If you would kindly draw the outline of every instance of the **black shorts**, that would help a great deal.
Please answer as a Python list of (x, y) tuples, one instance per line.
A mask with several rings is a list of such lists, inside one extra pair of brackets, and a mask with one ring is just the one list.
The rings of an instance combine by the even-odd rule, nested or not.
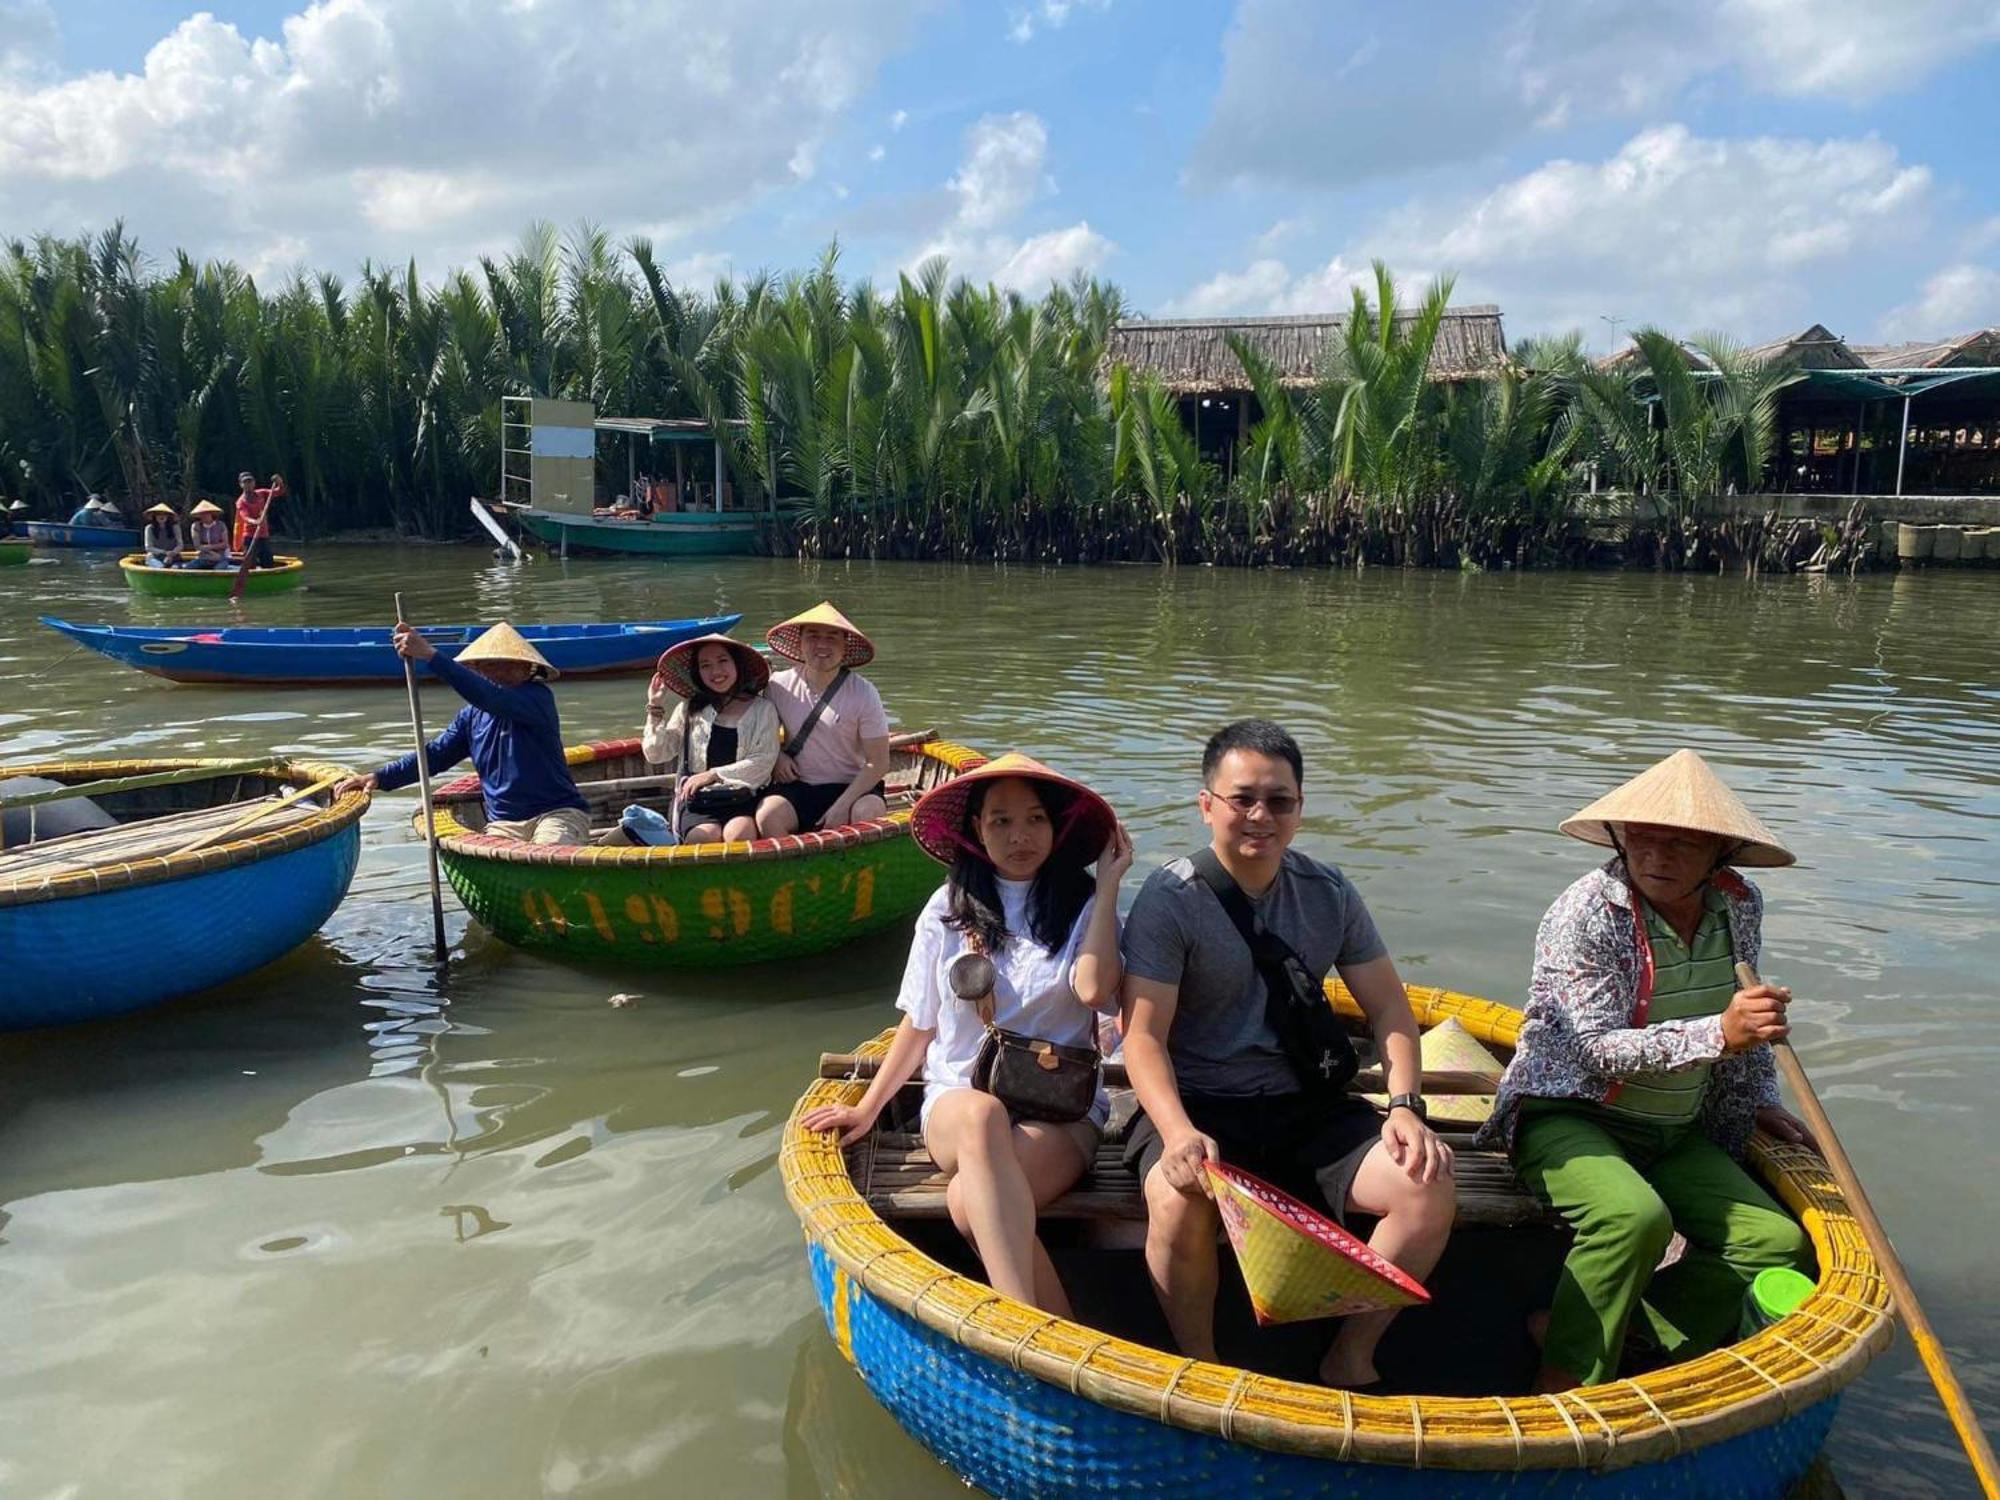
[[(1381, 1136), (1383, 1116), (1362, 1098), (1350, 1094), (1330, 1107), (1303, 1093), (1249, 1096), (1225, 1096), (1182, 1093), (1181, 1102), (1195, 1128), (1215, 1140), (1223, 1162), (1246, 1170), (1313, 1207), (1318, 1199), (1336, 1222), (1345, 1224), (1349, 1192), (1363, 1159)], [(1164, 1152), (1163, 1140), (1143, 1112), (1133, 1121), (1124, 1150), (1124, 1163), (1142, 1182)]]
[[(777, 796), (788, 802), (796, 813), (800, 832), (817, 829), (828, 811), (846, 790), (848, 783), (807, 783), (795, 781), (773, 784), (766, 789), (766, 794)], [(870, 791), (862, 794), (886, 797), (885, 785), (879, 781)]]

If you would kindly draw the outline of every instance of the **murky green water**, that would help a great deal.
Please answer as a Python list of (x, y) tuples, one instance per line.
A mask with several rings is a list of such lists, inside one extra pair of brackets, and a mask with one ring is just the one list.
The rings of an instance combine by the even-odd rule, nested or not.
[[(774, 1167), (779, 1125), (823, 1049), (841, 1049), (885, 1025), (902, 946), (893, 937), (814, 962), (808, 975), (577, 973), (500, 947), (450, 908), (456, 956), (441, 985), (430, 973), (423, 864), (405, 794), (377, 801), (353, 894), (316, 941), (248, 983), (115, 1024), (0, 1041), (0, 1492), (11, 1497), (962, 1495), (867, 1397), (820, 1327)], [(1025, 748), (1105, 790), (1153, 861), (1191, 845), (1199, 739), (1220, 720), (1254, 709), (1290, 724), (1309, 754), (1307, 844), (1359, 879), (1407, 977), (1517, 1000), (1539, 912), (1592, 856), (1551, 832), (1563, 814), (1680, 743), (1701, 746), (1805, 857), (1801, 869), (1770, 874), (1766, 970), (1798, 987), (1798, 1044), (1991, 1425), (2000, 1425), (2000, 1275), (1990, 1250), (2000, 877), (2000, 577), (1963, 575), (1847, 581), (1114, 571), (1060, 573), (752, 561), (667, 566), (588, 561), (502, 568), (474, 549), (323, 548), (308, 593), (251, 604), (256, 623), (381, 621), (397, 587), (425, 619), (596, 619), (741, 610), (755, 627), (832, 594), (880, 643), (874, 677), (903, 725), (936, 724), (980, 748)], [(107, 560), (69, 556), (0, 577), (0, 758), (289, 749), (366, 764), (406, 744), (400, 692), (175, 688), (64, 647), (36, 615), (120, 622), (223, 621), (227, 606), (132, 600)], [(1899, 1348), (1848, 1396), (1831, 1449), (1849, 1495), (1961, 1495), (1968, 1482), (1913, 1357)], [(641, 682), (562, 684), (570, 739), (636, 733)]]

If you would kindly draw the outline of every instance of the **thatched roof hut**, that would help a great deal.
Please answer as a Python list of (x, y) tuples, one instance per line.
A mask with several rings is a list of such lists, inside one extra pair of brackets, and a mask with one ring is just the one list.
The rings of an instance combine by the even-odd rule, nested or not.
[[(1107, 367), (1124, 363), (1137, 374), (1150, 374), (1175, 396), (1250, 389), (1249, 378), (1227, 342), (1235, 334), (1268, 357), (1288, 388), (1311, 386), (1320, 377), (1322, 357), (1330, 341), (1343, 337), (1348, 313), (1197, 319), (1150, 319), (1125, 321), (1112, 328), (1106, 358)], [(1498, 306), (1478, 305), (1448, 309), (1442, 321), (1431, 361), (1431, 378), (1444, 381), (1467, 380), (1495, 374), (1505, 366), (1508, 358)], [(1415, 312), (1398, 313), (1399, 324), (1414, 320)]]
[(2000, 328), (1987, 328), (1947, 339), (1882, 345), (1854, 346), (1854, 352), (1869, 368), (1906, 370), (1974, 367), (1983, 368), (2000, 367)]
[[(1798, 369), (1863, 369), (1868, 367), (1858, 354), (1823, 325), (1815, 323), (1799, 333), (1749, 348), (1745, 353), (1754, 363), (1765, 364), (1787, 359)], [(1641, 356), (1635, 343), (1597, 360), (1598, 368), (1608, 371), (1626, 370), (1639, 363)], [(1708, 359), (1691, 346), (1683, 343), (1691, 368), (1702, 371), (1711, 368)]]

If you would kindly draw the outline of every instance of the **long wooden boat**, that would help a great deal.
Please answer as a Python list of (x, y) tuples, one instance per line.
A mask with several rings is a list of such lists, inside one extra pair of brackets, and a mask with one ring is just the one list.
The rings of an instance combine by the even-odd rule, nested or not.
[[(941, 871), (909, 838), (909, 809), (919, 793), (985, 761), (978, 752), (925, 735), (893, 740), (887, 816), (829, 831), (736, 843), (661, 848), (536, 846), (485, 835), (478, 777), (471, 775), (441, 787), (432, 798), (442, 868), (465, 906), (479, 922), (509, 943), (569, 959), (678, 967), (737, 965), (784, 959), (830, 949), (909, 919), (942, 881)], [(626, 803), (639, 800), (664, 810), (672, 793), (656, 776), (639, 789), (617, 785), (649, 773), (638, 740), (570, 748), (569, 767), (601, 823), (608, 827)]]
[(30, 542), (39, 547), (118, 549), (125, 550), (137, 547), (141, 544), (141, 530), (136, 527), (81, 525), (52, 521), (29, 521), (24, 523)]
[[(0, 778), (39, 776), (65, 785), (142, 776), (169, 782), (91, 797), (119, 826), (0, 850), (0, 1030), (70, 1023), (128, 1012), (224, 983), (281, 957), (320, 928), (343, 898), (356, 868), (366, 793), (330, 797), (326, 784), (342, 767), (282, 757), (261, 766), (197, 759), (68, 761), (0, 767)], [(181, 780), (168, 774), (211, 768), (214, 775)], [(300, 789), (317, 789), (283, 806)]]
[[(849, 1152), (798, 1122), (814, 1106), (860, 1100), (859, 1066), (809, 1087), (786, 1125), (779, 1162), (786, 1195), (804, 1229), (812, 1283), (834, 1341), (873, 1394), (911, 1435), (969, 1484), (1001, 1497), (1258, 1494), (1408, 1497), (1784, 1497), (1810, 1466), (1830, 1427), (1838, 1394), (1891, 1339), (1891, 1298), (1859, 1230), (1818, 1153), (1758, 1137), (1750, 1165), (1809, 1232), (1819, 1262), (1816, 1293), (1777, 1324), (1701, 1358), (1562, 1395), (1363, 1395), (1181, 1357), (1013, 1302), (940, 1261), (964, 1255), (945, 1219), (943, 1184), (910, 1136), (885, 1139), (891, 1114)], [(1473, 1300), (1507, 1291), (1492, 1263), (1547, 1210), (1524, 1195), (1504, 1157), (1459, 1146), (1459, 1253), (1480, 1257)], [(1091, 1174), (1044, 1212), (1043, 1223), (1144, 1218), (1136, 1184), (1108, 1143)], [(1446, 991), (1409, 990), (1421, 1026), (1455, 1018), (1489, 1048), (1511, 1049), (1521, 1017), (1512, 1009)], [(1102, 1281), (1145, 1288), (1138, 1252)], [(1360, 1012), (1336, 981), (1329, 996), (1352, 1023)], [(1436, 1369), (1446, 1368), (1473, 1345), (1447, 1343)], [(1547, 1227), (1549, 1276), (1563, 1241)], [(892, 1032), (862, 1048), (864, 1058), (883, 1055)], [(1423, 1318), (1447, 1312), (1443, 1298)]]
[(622, 519), (573, 514), (527, 507), (510, 507), (524, 528), (562, 554), (571, 552), (678, 557), (741, 555), (754, 552), (759, 535), (756, 516), (743, 512), (694, 511), (663, 514), (646, 519)]
[[(143, 552), (121, 557), (120, 567), (131, 591), (150, 596), (179, 597), (227, 597), (234, 592), (238, 568), (233, 565), (219, 569), (148, 568)], [(303, 583), (305, 562), (296, 556), (276, 555), (274, 567), (250, 569), (242, 592), (246, 595), (268, 595), (295, 590)], [(184, 551), (183, 558), (191, 561), (196, 554)]]
[[(115, 661), (175, 682), (244, 685), (403, 684), (403, 669), (386, 627), (135, 627), (81, 624), (43, 615), (42, 624)], [(652, 670), (660, 653), (681, 640), (712, 632), (726, 632), (742, 619), (738, 614), (622, 623), (529, 624), (516, 627), (566, 677)], [(423, 630), (442, 655), (455, 657), (485, 627), (477, 625), (441, 625)]]
[(0, 565), (21, 565), (29, 562), (31, 547), (30, 541), (24, 538), (0, 538)]

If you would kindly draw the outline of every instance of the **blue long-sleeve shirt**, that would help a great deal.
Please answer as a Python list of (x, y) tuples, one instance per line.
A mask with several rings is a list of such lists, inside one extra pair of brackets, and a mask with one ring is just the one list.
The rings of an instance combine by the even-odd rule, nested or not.
[[(467, 702), (444, 731), (426, 746), (428, 764), (433, 775), (470, 757), (482, 781), (484, 807), (489, 822), (529, 819), (559, 808), (588, 808), (566, 766), (555, 697), (545, 683), (534, 679), (514, 688), (503, 687), (441, 655), (430, 658), (428, 666)], [(414, 751), (383, 766), (377, 773), (379, 787), (388, 791), (415, 783), (418, 774)]]

